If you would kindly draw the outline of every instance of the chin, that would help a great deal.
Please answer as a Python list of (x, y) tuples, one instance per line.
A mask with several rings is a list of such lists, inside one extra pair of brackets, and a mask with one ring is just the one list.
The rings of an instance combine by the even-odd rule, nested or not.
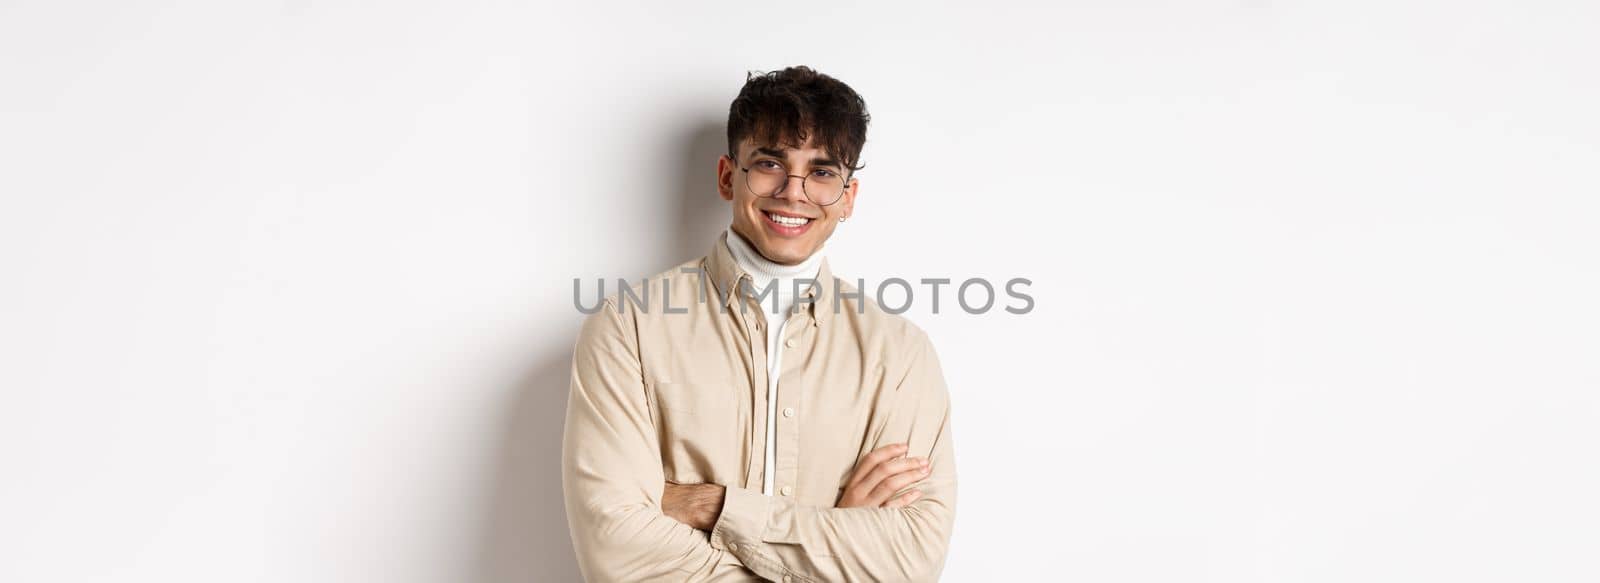
[(767, 248), (762, 250), (763, 254), (770, 260), (782, 264), (794, 264), (802, 262), (810, 256), (801, 246), (791, 245), (771, 245)]

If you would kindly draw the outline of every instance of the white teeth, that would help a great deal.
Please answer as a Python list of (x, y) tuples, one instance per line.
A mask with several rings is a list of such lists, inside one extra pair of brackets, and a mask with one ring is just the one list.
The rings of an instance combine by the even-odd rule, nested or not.
[(787, 226), (799, 226), (807, 224), (811, 219), (795, 217), (788, 217), (770, 213), (764, 213), (775, 222)]

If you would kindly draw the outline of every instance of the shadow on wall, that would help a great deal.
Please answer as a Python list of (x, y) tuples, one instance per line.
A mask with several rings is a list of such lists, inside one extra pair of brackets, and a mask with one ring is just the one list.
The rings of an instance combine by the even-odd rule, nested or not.
[[(496, 447), (482, 536), (474, 571), (464, 581), (488, 583), (581, 581), (567, 525), (562, 492), (560, 468), (562, 429), (569, 387), (572, 337), (553, 343), (563, 349), (530, 358), (531, 367), (518, 384), (509, 391)], [(655, 216), (677, 216), (673, 237), (653, 250), (640, 249), (640, 255), (625, 262), (634, 267), (626, 273), (657, 273), (686, 260), (704, 255), (729, 220), (727, 204), (716, 194), (715, 171), (717, 157), (727, 150), (723, 123), (710, 121), (690, 128), (672, 146), (687, 152), (678, 180), (680, 212), (659, 214), (642, 213), (633, 219), (643, 223)], [(572, 325), (557, 328), (575, 333), (582, 315), (563, 304), (563, 314), (572, 319)]]

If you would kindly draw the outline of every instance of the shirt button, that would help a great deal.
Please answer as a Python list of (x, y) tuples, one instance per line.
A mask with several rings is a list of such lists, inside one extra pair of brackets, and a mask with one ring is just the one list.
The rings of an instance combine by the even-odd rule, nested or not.
[(797, 345), (797, 341), (791, 338), (785, 342), (786, 347), (792, 348)]
[(793, 408), (789, 407), (784, 409), (782, 413), (784, 417), (793, 417), (795, 412)]
[(783, 486), (780, 491), (782, 495), (786, 496), (790, 496), (793, 490), (791, 486)]
[(738, 547), (739, 546), (735, 543), (729, 543), (728, 546), (729, 551), (732, 552), (737, 551)]
[(792, 578), (788, 575), (784, 575), (782, 579), (783, 583), (790, 583), (792, 582)]

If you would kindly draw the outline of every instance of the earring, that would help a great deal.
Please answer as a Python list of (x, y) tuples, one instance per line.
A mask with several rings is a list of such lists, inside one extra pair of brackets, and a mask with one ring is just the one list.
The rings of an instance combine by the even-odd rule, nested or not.
[(847, 218), (847, 216), (842, 216), (838, 219), (840, 223), (846, 222), (845, 221)]

